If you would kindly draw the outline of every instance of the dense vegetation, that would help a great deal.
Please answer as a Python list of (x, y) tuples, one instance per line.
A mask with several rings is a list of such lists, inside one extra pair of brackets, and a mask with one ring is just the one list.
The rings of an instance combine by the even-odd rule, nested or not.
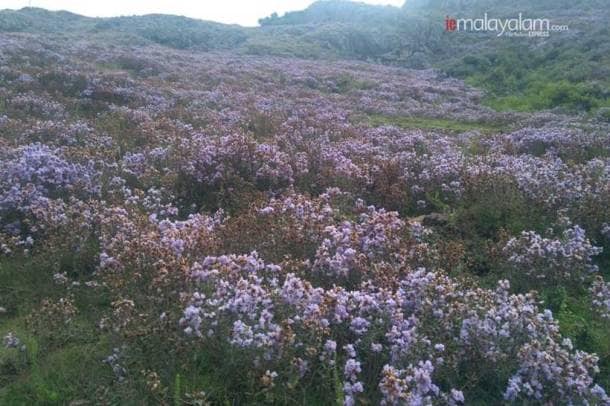
[[(421, 0), (399, 9), (332, 1), (317, 3), (305, 11), (265, 19), (261, 28), (245, 28), (167, 16), (97, 19), (33, 9), (0, 13), (0, 404), (136, 405), (143, 404), (385, 404), (390, 405), (609, 404), (610, 364), (610, 128), (607, 115), (608, 77), (607, 29), (544, 41), (500, 41), (439, 32), (434, 1)], [(534, 6), (570, 19), (571, 28), (603, 15), (603, 2), (579, 2), (580, 12), (562, 2), (543, 1)], [(479, 0), (459, 3), (477, 9), (496, 3)], [(457, 3), (442, 1), (449, 11)], [(404, 66), (443, 68), (414, 70)]]
[[(120, 40), (136, 43), (151, 42), (179, 49), (214, 50), (231, 50), (247, 54), (292, 56), (321, 59), (350, 58), (414, 68), (434, 67), (486, 91), (488, 105), (499, 110), (535, 111), (553, 109), (571, 113), (588, 112), (606, 120), (610, 119), (609, 79), (610, 75), (610, 32), (607, 26), (610, 10), (604, 0), (501, 2), (497, 0), (455, 1), (407, 1), (402, 9), (386, 6), (374, 6), (346, 1), (333, 0), (316, 2), (305, 10), (288, 13), (284, 16), (273, 15), (260, 20), (261, 28), (242, 28), (180, 17), (156, 15), (102, 19), (90, 19), (67, 13), (51, 13), (38, 9), (25, 9), (14, 12), (7, 11), (0, 13), (0, 31), (49, 32), (83, 32), (90, 36), (123, 34), (129, 36)], [(552, 19), (553, 24), (567, 24), (571, 30), (542, 39), (524, 38), (515, 39), (443, 32), (443, 19), (447, 15), (477, 18), (486, 11), (493, 17), (515, 17), (518, 11), (527, 16)]]

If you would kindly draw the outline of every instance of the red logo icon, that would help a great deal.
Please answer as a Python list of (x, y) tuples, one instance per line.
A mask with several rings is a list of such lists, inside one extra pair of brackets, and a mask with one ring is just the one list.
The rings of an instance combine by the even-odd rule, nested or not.
[(457, 27), (457, 21), (455, 18), (451, 18), (447, 16), (445, 19), (445, 30), (448, 31), (456, 31)]

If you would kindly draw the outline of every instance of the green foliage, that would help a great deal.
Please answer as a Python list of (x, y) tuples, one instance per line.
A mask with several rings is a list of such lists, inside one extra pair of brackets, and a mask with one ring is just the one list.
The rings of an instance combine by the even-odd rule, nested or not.
[[(113, 373), (100, 362), (110, 350), (104, 335), (98, 335), (96, 325), (99, 310), (104, 306), (103, 300), (85, 295), (75, 298), (79, 308), (84, 310), (68, 325), (53, 329), (47, 328), (36, 334), (31, 333), (31, 315), (37, 316), (36, 310), (43, 298), (59, 297), (63, 292), (52, 282), (53, 264), (46, 255), (36, 257), (0, 261), (0, 278), (3, 282), (0, 286), (0, 295), (3, 299), (3, 305), (7, 306), (7, 314), (1, 315), (0, 336), (4, 337), (9, 331), (14, 332), (24, 345), (24, 350), (0, 348), (0, 404), (13, 405), (52, 404), (64, 404), (80, 399), (84, 396), (94, 396), (97, 386), (111, 382)], [(94, 369), (91, 365), (100, 365)]]
[[(487, 275), (497, 267), (491, 254), (496, 248), (498, 243), (502, 241), (506, 234), (515, 235), (525, 230), (543, 230), (546, 226), (544, 214), (528, 201), (512, 180), (499, 177), (487, 177), (467, 186), (463, 199), (452, 215), (451, 222), (460, 240), (465, 242), (468, 261), (466, 268), (470, 273), (481, 276)], [(493, 284), (502, 276), (494, 275)]]
[(182, 392), (182, 383), (181, 385), (182, 380), (181, 376), (179, 373), (175, 375), (174, 382), (174, 386), (173, 390), (174, 396), (174, 404), (175, 406), (179, 406), (181, 404)]
[(492, 180), (480, 187), (473, 187), (472, 192), (467, 194), (463, 204), (456, 213), (456, 221), (460, 229), (471, 232), (481, 237), (494, 238), (500, 230), (507, 230), (513, 235), (527, 229), (540, 229), (531, 220), (530, 206), (515, 184), (498, 180)]
[(304, 58), (310, 58), (315, 59), (328, 56), (328, 51), (324, 50), (320, 45), (306, 39), (295, 40), (292, 33), (288, 33), (273, 29), (273, 26), (269, 31), (266, 26), (261, 32), (254, 32), (242, 46), (241, 51), (247, 54), (254, 55), (290, 56)]
[[(591, 312), (590, 303), (584, 292), (580, 295), (573, 295), (562, 298), (562, 305), (558, 310), (554, 312), (559, 322), (561, 332), (572, 340), (575, 346), (584, 351), (596, 352), (600, 359), (599, 364), (600, 368), (605, 369), (610, 367), (610, 339), (608, 336), (608, 320), (601, 320)], [(607, 387), (610, 383), (610, 374), (601, 375), (599, 384)], [(545, 300), (552, 304), (557, 300), (552, 298), (556, 292), (553, 291), (544, 293)]]
[(83, 394), (94, 393), (97, 385), (111, 377), (101, 368), (91, 368), (92, 364), (97, 363), (104, 355), (97, 344), (67, 346), (52, 352), (39, 362), (31, 366), (30, 373), (26, 379), (21, 379), (0, 390), (0, 404), (56, 404), (79, 399)]
[[(449, 74), (463, 78), (470, 84), (487, 90), (486, 104), (499, 110), (534, 111), (557, 108), (567, 112), (591, 111), (610, 104), (610, 93), (607, 89), (607, 61), (599, 53), (599, 48), (584, 44), (560, 43), (543, 49), (534, 49), (500, 44), (489, 53), (466, 56), (454, 62), (447, 70)], [(608, 36), (603, 31), (596, 34), (601, 37)]]
[(374, 114), (367, 117), (369, 124), (373, 126), (392, 125), (402, 128), (427, 129), (461, 133), (459, 132), (478, 131), (485, 133), (491, 133), (498, 132), (502, 127), (501, 123), (463, 121), (440, 118), (420, 117), (410, 117), (388, 116)]

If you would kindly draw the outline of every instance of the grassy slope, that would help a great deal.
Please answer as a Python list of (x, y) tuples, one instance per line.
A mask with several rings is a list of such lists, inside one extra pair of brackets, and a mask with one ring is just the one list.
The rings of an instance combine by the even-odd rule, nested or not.
[[(534, 111), (557, 108), (569, 112), (597, 112), (610, 121), (610, 31), (604, 22), (610, 11), (602, 2), (595, 0), (580, 0), (576, 3), (554, 2), (521, 2), (508, 6), (496, 0), (476, 0), (458, 8), (452, 1), (420, 1), (406, 4), (403, 9), (335, 1), (315, 3), (306, 10), (261, 20), (262, 27), (249, 29), (173, 16), (155, 15), (98, 19), (87, 18), (69, 13), (54, 13), (39, 9), (0, 12), (0, 31), (49, 32), (74, 31), (90, 36), (106, 36), (115, 33), (131, 36), (133, 41), (143, 40), (181, 49), (216, 50), (220, 49), (253, 54), (295, 56), (309, 58), (352, 58), (418, 68), (435, 67), (449, 74), (466, 80), (469, 84), (485, 89), (487, 93), (486, 104), (498, 110)], [(442, 28), (442, 21), (447, 13), (460, 16), (470, 15), (477, 16), (484, 11), (491, 11), (494, 16), (513, 17), (517, 9), (527, 14), (550, 18), (554, 24), (569, 24), (570, 32), (551, 35), (549, 39), (511, 38), (497, 38), (493, 35), (476, 35), (469, 33), (445, 33)]]
[(473, 122), (465, 121), (461, 121), (439, 118), (417, 117), (397, 117), (378, 115), (371, 115), (368, 119), (369, 124), (373, 126), (392, 125), (402, 128), (413, 129), (424, 129), (446, 131), (455, 133), (473, 131), (479, 131), (485, 134), (498, 132), (505, 127), (498, 123)]

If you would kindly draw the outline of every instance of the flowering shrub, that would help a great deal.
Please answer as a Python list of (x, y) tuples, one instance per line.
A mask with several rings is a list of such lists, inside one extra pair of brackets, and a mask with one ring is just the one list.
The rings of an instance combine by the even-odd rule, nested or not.
[(523, 277), (538, 284), (542, 279), (544, 284), (551, 286), (566, 282), (581, 282), (598, 270), (597, 266), (592, 264), (592, 258), (602, 252), (601, 248), (593, 246), (587, 238), (583, 229), (576, 225), (563, 231), (561, 238), (545, 238), (531, 231), (525, 231), (517, 238), (510, 239), (503, 250), (507, 256), (507, 260), (513, 271), (521, 273)]
[[(583, 374), (579, 379), (579, 387), (550, 380), (555, 386), (529, 391), (515, 388), (526, 379), (535, 380), (533, 367), (526, 355), (531, 346), (543, 346), (543, 351), (556, 352), (555, 342), (560, 339), (558, 327), (550, 312), (538, 313), (536, 303), (532, 296), (508, 295), (508, 283), (503, 282), (497, 291), (469, 291), (446, 277), (420, 269), (409, 274), (395, 292), (364, 284), (361, 289), (349, 291), (338, 287), (328, 289), (318, 288), (275, 265), (266, 264), (254, 253), (242, 256), (207, 257), (194, 265), (191, 271), (198, 288), (184, 312), (180, 322), (186, 333), (202, 341), (225, 340), (229, 344), (252, 354), (253, 368), (279, 371), (295, 362), (313, 367), (320, 362), (333, 366), (337, 356), (344, 359), (344, 383), (345, 403), (350, 404), (359, 398), (383, 396), (384, 402), (394, 404), (403, 401), (438, 397), (456, 403), (463, 402), (463, 395), (457, 388), (444, 395), (433, 381), (435, 368), (445, 380), (453, 367), (467, 360), (477, 359), (488, 364), (488, 371), (514, 361), (518, 355), (525, 357), (517, 365), (520, 372), (508, 382), (506, 398), (514, 398), (513, 391), (522, 392), (519, 396), (532, 399), (547, 398), (561, 400), (576, 398), (606, 399), (589, 378), (596, 372), (596, 358), (587, 354), (562, 350), (563, 370), (571, 368)], [(364, 368), (382, 368), (382, 379), (368, 388), (358, 377)], [(360, 355), (372, 347), (380, 354), (372, 357)], [(335, 343), (339, 336), (347, 343), (340, 352)], [(317, 368), (300, 370), (297, 380)], [(290, 379), (291, 371), (286, 371), (275, 379)], [(374, 362), (377, 358), (385, 360), (385, 366)], [(460, 380), (454, 375), (447, 383)]]
[(604, 281), (602, 277), (597, 277), (592, 284), (590, 288), (590, 292), (592, 296), (592, 302), (594, 310), (598, 312), (600, 316), (607, 319), (610, 318), (610, 283)]
[[(529, 399), (554, 403), (569, 403), (587, 401), (603, 404), (610, 402), (610, 399), (602, 388), (597, 385), (593, 385), (593, 381), (589, 378), (591, 372), (598, 372), (597, 357), (577, 351), (572, 356), (572, 343), (567, 339), (561, 343), (543, 344), (536, 341), (523, 347), (519, 353), (520, 365), (519, 371), (510, 380), (504, 396), (506, 400)], [(554, 388), (549, 390), (549, 386)]]
[(45, 198), (52, 198), (72, 194), (90, 196), (99, 193), (99, 187), (96, 183), (95, 172), (89, 167), (68, 162), (58, 155), (59, 151), (42, 144), (30, 144), (10, 152), (8, 159), (2, 161), (2, 171), (4, 175), (2, 179), (2, 203), (0, 207), (4, 213), (18, 209)]
[[(607, 125), (553, 114), (497, 113), (478, 104), (478, 92), (432, 71), (415, 71), (358, 63), (314, 61), (201, 52), (185, 53), (154, 46), (108, 45), (95, 36), (79, 41), (0, 34), (0, 271), (0, 317), (11, 318), (3, 334), (9, 356), (0, 351), (0, 382), (14, 389), (0, 391), (0, 403), (57, 403), (128, 404), (321, 403), (405, 405), (486, 403), (608, 404), (603, 387), (610, 383), (605, 337), (609, 310), (607, 272), (610, 177)], [(461, 125), (409, 128), (433, 120)], [(49, 376), (73, 377), (60, 388)], [(547, 298), (563, 289), (566, 297), (549, 304)], [(70, 365), (70, 370), (47, 371), (44, 366)], [(491, 134), (487, 124), (503, 124), (502, 132)], [(22, 391), (13, 388), (31, 378), (36, 382)], [(17, 363), (13, 349), (28, 346)], [(28, 400), (5, 398), (26, 392)]]

